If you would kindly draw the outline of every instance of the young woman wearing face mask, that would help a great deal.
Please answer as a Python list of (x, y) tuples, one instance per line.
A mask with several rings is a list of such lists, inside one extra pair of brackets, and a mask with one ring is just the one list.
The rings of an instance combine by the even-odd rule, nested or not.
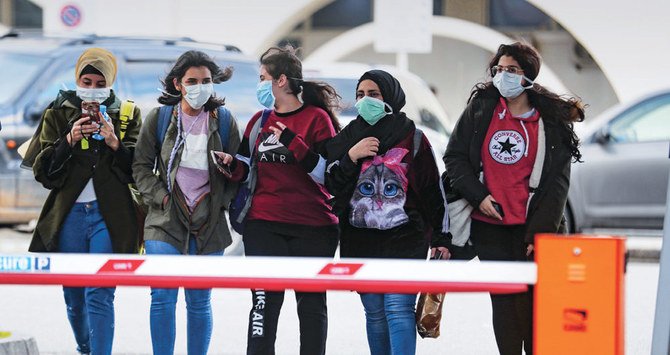
[[(344, 257), (426, 259), (429, 249), (431, 257), (449, 258), (448, 237), (443, 234), (445, 207), (439, 184), (440, 180), (432, 148), (423, 133), (417, 134), (414, 123), (401, 110), (405, 103), (405, 95), (398, 81), (386, 71), (372, 70), (361, 75), (356, 91), (358, 117), (341, 131), (328, 145), (328, 167), (325, 184), (335, 197), (334, 211), (338, 214), (341, 234), (340, 255)], [(365, 312), (367, 336), (371, 354), (414, 354), (416, 345), (415, 303), (417, 294), (384, 294), (360, 293)]]
[[(468, 105), (456, 125), (447, 147), (444, 160), (452, 189), (466, 199), (473, 208), (470, 238), (480, 259), (486, 260), (524, 261), (533, 259), (534, 235), (542, 232), (551, 233), (564, 232), (563, 212), (568, 192), (571, 160), (579, 161), (581, 156), (578, 147), (578, 139), (573, 130), (573, 123), (584, 119), (583, 104), (577, 99), (558, 96), (534, 82), (540, 69), (540, 57), (534, 48), (521, 42), (508, 45), (501, 45), (487, 68), (493, 78), (488, 82), (478, 84), (471, 95)], [(527, 293), (504, 295), (491, 295), (493, 310), (493, 324), (500, 354), (521, 354), (523, 348), (526, 354), (532, 354), (532, 287)]]
[[(291, 47), (268, 49), (260, 58), (260, 81), (257, 92), (259, 102), (270, 110), (257, 138), (253, 156), (249, 151), (249, 141), (252, 128), (263, 115), (263, 110), (249, 120), (237, 157), (226, 154), (222, 155), (224, 162), (231, 165), (233, 181), (245, 180), (249, 170), (248, 162), (253, 159), (258, 168), (256, 187), (244, 231), (243, 238), (246, 256), (263, 256), (333, 257), (337, 244), (337, 220), (327, 202), (329, 195), (323, 185), (325, 166), (325, 143), (339, 131), (339, 124), (332, 110), (338, 103), (338, 97), (333, 88), (323, 83), (302, 80), (302, 65)], [(273, 354), (278, 320), (285, 293), (255, 289), (252, 293), (252, 307), (249, 320), (247, 354)], [(326, 346), (327, 320), (326, 293), (295, 292), (300, 324), (300, 354), (324, 354)]]
[[(224, 248), (231, 244), (231, 238), (226, 219), (225, 211), (237, 187), (223, 178), (210, 158), (210, 151), (221, 151), (225, 145), (219, 133), (219, 111), (225, 100), (214, 95), (213, 84), (227, 81), (232, 75), (232, 68), (221, 69), (205, 52), (189, 51), (180, 56), (163, 81), (164, 93), (158, 100), (169, 111), (169, 123), (162, 142), (158, 142), (157, 132), (160, 116), (160, 108), (155, 108), (147, 115), (137, 145), (133, 167), (134, 175), (138, 188), (150, 206), (145, 224), (145, 248), (147, 254), (192, 255), (222, 255)], [(174, 353), (175, 333), (175, 310), (179, 289), (152, 288), (151, 295), (150, 323), (153, 349), (153, 354), (170, 354)], [(189, 354), (206, 354), (211, 337), (212, 325), (210, 298), (211, 289), (184, 289), (187, 308), (187, 350)], [(229, 151), (237, 151), (240, 141), (238, 127), (235, 120), (231, 115), (228, 130), (227, 145)], [(159, 174), (154, 174), (154, 164), (157, 168)]]
[[(77, 88), (71, 91), (62, 90), (44, 114), (41, 134), (39, 140), (41, 150), (33, 165), (34, 177), (51, 191), (43, 207), (29, 249), (33, 252), (92, 253), (132, 253), (137, 251), (137, 227), (135, 211), (128, 185), (132, 181), (131, 166), (133, 152), (141, 124), (140, 111), (136, 108), (122, 138), (120, 128), (119, 111), (121, 102), (110, 88), (115, 80), (117, 67), (114, 55), (103, 48), (89, 48), (79, 57), (75, 69)], [(111, 354), (114, 331), (114, 288), (87, 287), (83, 288), (63, 287), (68, 317), (76, 340), (78, 353)], [(82, 115), (82, 102), (106, 105), (109, 121), (98, 115), (100, 123), (96, 123), (94, 117)]]

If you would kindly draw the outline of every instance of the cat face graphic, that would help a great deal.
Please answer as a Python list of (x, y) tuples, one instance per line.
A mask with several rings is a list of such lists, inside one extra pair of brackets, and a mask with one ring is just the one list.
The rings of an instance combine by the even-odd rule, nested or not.
[(394, 148), (381, 157), (376, 157), (372, 160), (364, 163), (351, 201), (350, 223), (354, 226), (360, 228), (371, 228), (383, 230), (390, 229), (405, 223), (409, 220), (404, 210), (406, 198), (407, 181), (406, 174), (407, 169), (406, 164), (400, 162), (408, 151), (401, 148)]

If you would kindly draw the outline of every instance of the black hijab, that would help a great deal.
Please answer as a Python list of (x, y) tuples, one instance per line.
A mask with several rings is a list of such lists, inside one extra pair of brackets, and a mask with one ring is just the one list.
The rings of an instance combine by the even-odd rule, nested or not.
[(413, 131), (415, 125), (404, 113), (400, 111), (405, 104), (405, 94), (398, 80), (388, 73), (382, 70), (370, 70), (360, 77), (356, 90), (363, 80), (371, 80), (379, 86), (384, 101), (393, 109), (393, 113), (387, 115), (372, 126), (365, 121), (360, 115), (343, 129), (340, 133), (329, 142), (327, 148), (329, 161), (339, 160), (353, 146), (365, 137), (376, 137), (380, 142), (378, 154), (382, 155)]

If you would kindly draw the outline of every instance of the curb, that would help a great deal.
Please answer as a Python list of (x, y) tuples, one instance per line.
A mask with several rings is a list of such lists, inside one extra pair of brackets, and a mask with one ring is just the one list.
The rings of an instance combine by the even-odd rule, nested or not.
[(39, 355), (39, 352), (36, 340), (32, 337), (17, 333), (7, 332), (2, 331), (2, 334), (7, 336), (0, 339), (0, 355)]

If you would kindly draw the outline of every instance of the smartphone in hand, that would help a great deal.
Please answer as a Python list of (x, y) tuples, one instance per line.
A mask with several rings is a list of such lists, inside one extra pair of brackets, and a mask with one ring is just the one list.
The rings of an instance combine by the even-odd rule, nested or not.
[(100, 112), (100, 105), (98, 102), (92, 101), (90, 102), (82, 101), (81, 107), (82, 109), (82, 116), (88, 116), (91, 121), (92, 122), (100, 124), (100, 117), (98, 113)]
[(438, 250), (436, 250), (434, 256), (429, 259), (434, 260), (438, 260), (442, 258), (442, 253), (443, 255), (442, 251)]
[(213, 162), (222, 173), (225, 176), (229, 178), (233, 175), (230, 169), (230, 166), (224, 163), (222, 159), (212, 150), (210, 153)]
[(498, 214), (502, 217), (506, 216), (505, 215), (502, 206), (498, 203), (493, 201), (491, 202), (494, 208)]

